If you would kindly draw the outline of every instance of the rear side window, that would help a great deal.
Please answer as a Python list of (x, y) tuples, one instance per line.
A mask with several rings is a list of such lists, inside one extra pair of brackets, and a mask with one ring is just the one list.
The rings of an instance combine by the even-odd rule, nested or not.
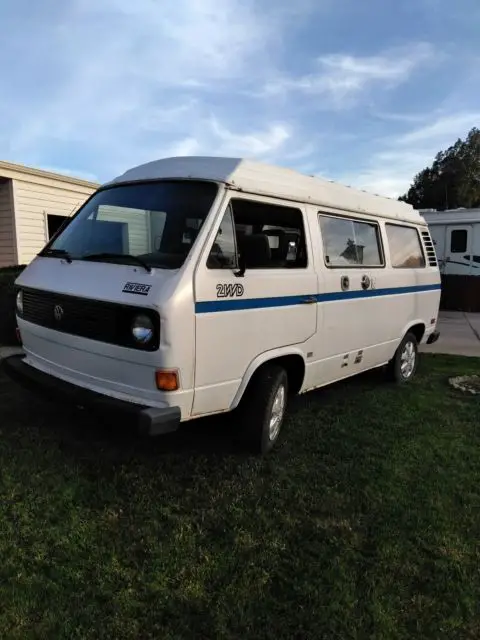
[(467, 251), (468, 234), (467, 230), (463, 229), (456, 229), (451, 232), (451, 245), (450, 249), (451, 253), (463, 253)]
[(426, 266), (426, 263), (418, 232), (416, 228), (386, 223), (386, 231), (389, 247), (392, 267), (397, 268), (422, 268)]
[(326, 266), (331, 268), (364, 266), (369, 267), (384, 267), (384, 260), (378, 224), (352, 219), (319, 214), (319, 221), (321, 232)]
[(299, 269), (306, 268), (308, 263), (302, 210), (297, 208), (252, 200), (233, 198), (226, 211), (207, 261), (207, 267), (213, 269), (226, 268), (231, 269), (234, 264), (244, 264), (246, 269)]

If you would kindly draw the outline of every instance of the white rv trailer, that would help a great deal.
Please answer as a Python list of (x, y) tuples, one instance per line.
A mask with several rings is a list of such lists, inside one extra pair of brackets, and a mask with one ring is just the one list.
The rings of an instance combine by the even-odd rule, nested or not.
[(281, 168), (236, 158), (184, 157), (159, 160), (133, 168), (95, 192), (17, 279), (17, 320), (26, 355), (3, 361), (11, 376), (38, 389), (52, 390), (56, 398), (103, 409), (113, 418), (118, 411), (130, 414), (141, 431), (154, 435), (175, 430), (182, 421), (235, 411), (240, 432), (254, 449), (266, 454), (278, 439), (289, 397), (386, 364), (391, 379), (407, 383), (416, 372), (419, 344), (435, 342), (441, 283), (436, 257), (425, 220), (410, 205)]
[(462, 208), (453, 210), (437, 211), (432, 209), (420, 210), (428, 225), (435, 248), (440, 270), (443, 275), (480, 276), (480, 209), (470, 209)]

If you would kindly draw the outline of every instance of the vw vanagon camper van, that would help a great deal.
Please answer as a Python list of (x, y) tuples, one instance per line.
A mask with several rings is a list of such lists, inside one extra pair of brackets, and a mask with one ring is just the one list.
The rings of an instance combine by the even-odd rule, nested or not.
[(159, 434), (175, 430), (183, 421), (234, 411), (242, 436), (257, 452), (267, 453), (279, 438), (289, 397), (383, 365), (392, 379), (404, 384), (416, 374), (419, 344), (436, 341), (441, 278), (427, 225), (419, 213), (407, 204), (285, 169), (245, 160), (215, 157), (176, 157), (136, 166), (97, 190), (17, 278), (17, 319), (25, 354), (5, 361), (11, 376), (80, 405), (95, 405), (112, 414), (128, 412), (142, 433)]

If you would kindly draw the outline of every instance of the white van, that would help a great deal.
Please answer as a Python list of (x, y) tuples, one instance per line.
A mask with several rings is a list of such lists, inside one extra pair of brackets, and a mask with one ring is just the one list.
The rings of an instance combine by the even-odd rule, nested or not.
[(385, 364), (392, 378), (402, 383), (411, 379), (417, 367), (417, 344), (435, 342), (441, 284), (434, 248), (424, 219), (410, 205), (284, 169), (239, 159), (208, 157), (168, 158), (138, 166), (99, 188), (17, 279), (17, 321), (26, 355), (5, 361), (11, 376), (81, 405), (97, 406), (112, 413), (130, 411), (140, 430), (153, 435), (175, 430), (181, 422), (236, 410), (241, 431), (253, 449), (266, 454), (278, 440), (289, 395), (314, 389)]

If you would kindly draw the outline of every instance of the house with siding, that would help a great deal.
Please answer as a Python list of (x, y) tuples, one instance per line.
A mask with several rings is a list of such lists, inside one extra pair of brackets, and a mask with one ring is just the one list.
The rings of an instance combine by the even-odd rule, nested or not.
[(99, 184), (75, 178), (4, 161), (0, 161), (0, 267), (29, 263), (38, 253), (62, 223), (66, 217), (71, 216), (99, 186)]

